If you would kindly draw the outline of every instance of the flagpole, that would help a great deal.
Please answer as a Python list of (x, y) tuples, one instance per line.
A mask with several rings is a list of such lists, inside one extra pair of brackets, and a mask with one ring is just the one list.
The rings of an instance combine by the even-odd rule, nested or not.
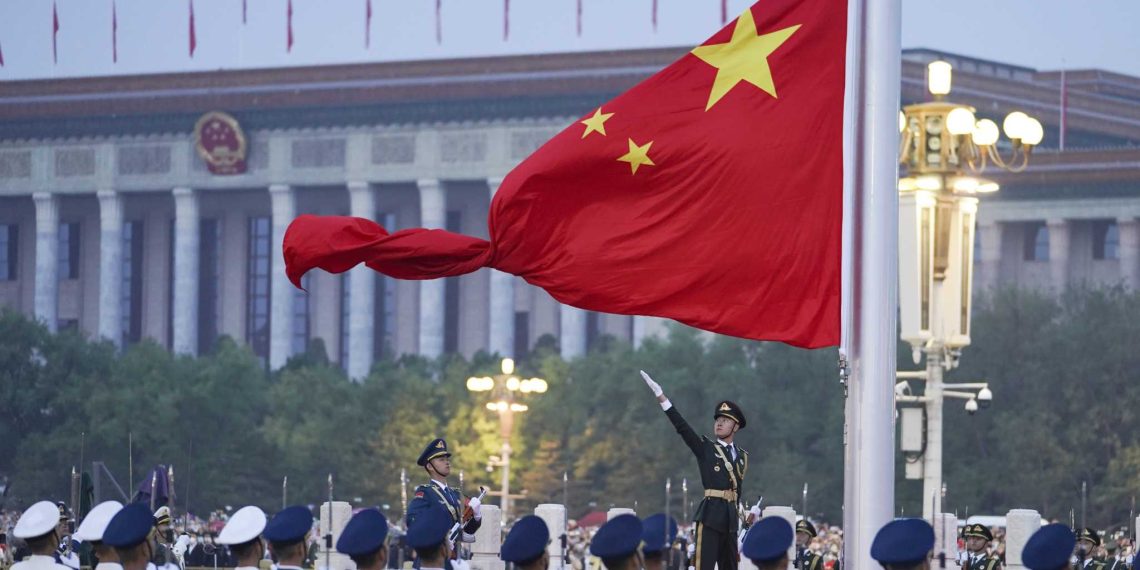
[(845, 315), (850, 319), (844, 354), (848, 364), (845, 434), (844, 568), (874, 568), (879, 566), (870, 557), (871, 544), (877, 531), (892, 518), (894, 507), (894, 380), (896, 364), (898, 203), (898, 128), (900, 70), (901, 0), (850, 0), (848, 26), (848, 68), (845, 164), (850, 168), (846, 190), (850, 196), (844, 214), (849, 239), (843, 249), (851, 254), (849, 278), (843, 287), (851, 288)]

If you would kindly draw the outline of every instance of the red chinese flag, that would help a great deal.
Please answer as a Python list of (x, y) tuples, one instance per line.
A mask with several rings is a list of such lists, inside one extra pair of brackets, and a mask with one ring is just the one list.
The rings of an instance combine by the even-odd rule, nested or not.
[(490, 205), (489, 241), (439, 230), (412, 229), (391, 233), (368, 219), (303, 215), (290, 224), (283, 241), (286, 272), (295, 285), (312, 268), (341, 273), (362, 262), (376, 271), (398, 278), (427, 279), (458, 275), (489, 266), (522, 277), (563, 303), (593, 311), (662, 316), (713, 332), (811, 347), (834, 345), (839, 341), (843, 159), (843, 106), (846, 30), (844, 0), (766, 0), (755, 5), (692, 52), (562, 131), (507, 175)]

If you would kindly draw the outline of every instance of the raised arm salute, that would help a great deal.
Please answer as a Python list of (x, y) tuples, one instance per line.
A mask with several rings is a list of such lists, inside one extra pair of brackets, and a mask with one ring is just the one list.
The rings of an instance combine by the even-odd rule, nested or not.
[(715, 565), (721, 570), (737, 570), (736, 537), (740, 522), (739, 507), (743, 493), (743, 482), (748, 466), (748, 453), (733, 443), (735, 433), (746, 425), (746, 420), (739, 406), (728, 400), (718, 402), (714, 412), (714, 425), (715, 441), (697, 434), (665, 396), (661, 387), (645, 372), (641, 370), (641, 376), (656, 397), (666, 415), (696, 458), (704, 490), (704, 496), (693, 517), (696, 527), (696, 543), (693, 566), (698, 570), (712, 570)]

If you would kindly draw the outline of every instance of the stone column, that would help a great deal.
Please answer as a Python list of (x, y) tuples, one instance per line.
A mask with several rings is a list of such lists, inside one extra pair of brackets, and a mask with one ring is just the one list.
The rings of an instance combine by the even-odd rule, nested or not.
[(1029, 539), (1041, 526), (1041, 517), (1037, 511), (1028, 509), (1015, 509), (1008, 512), (1007, 516), (1006, 543), (1006, 568), (1011, 570), (1024, 568), (1021, 555), (1025, 545)]
[(935, 515), (934, 529), (935, 533), (935, 542), (934, 551), (935, 562), (939, 559), (940, 554), (945, 553), (945, 558), (947, 562), (947, 566), (953, 565), (958, 560), (957, 531), (957, 518), (954, 514), (946, 513), (939, 513)]
[(501, 511), (498, 506), (485, 504), (481, 506), (482, 523), (475, 535), (475, 542), (471, 545), (472, 557), (470, 564), (472, 570), (504, 570), (505, 564), (499, 557), (502, 540)]
[(200, 227), (198, 200), (195, 191), (189, 188), (181, 187), (173, 189), (175, 211), (172, 319), (172, 347), (175, 354), (196, 355), (198, 350), (198, 326)]
[[(443, 354), (444, 340), (445, 303), (445, 283), (442, 279), (420, 280), (419, 354), (428, 358), (434, 358)], [(418, 179), (417, 184), (419, 189), (421, 210), (421, 226), (430, 229), (443, 229), (446, 225), (446, 194), (439, 179)]]
[(124, 220), (122, 200), (114, 190), (104, 189), (97, 192), (100, 210), (100, 248), (98, 334), (102, 338), (112, 341), (116, 347), (121, 347), (123, 336), (122, 311), (122, 279), (123, 245), (122, 233)]
[(1051, 278), (1051, 283), (1056, 292), (1063, 292), (1068, 285), (1070, 237), (1070, 224), (1064, 219), (1052, 219), (1047, 221), (1049, 245), (1049, 258)]
[[(348, 522), (353, 515), (351, 503), (341, 501), (334, 501), (331, 504), (327, 501), (320, 506), (319, 539), (320, 550), (315, 565), (317, 569), (340, 570), (355, 570), (356, 566), (348, 555), (340, 553), (334, 547)], [(331, 528), (333, 548), (326, 553), (324, 537), (330, 533)]]
[(560, 305), (560, 351), (563, 359), (568, 360), (584, 355), (586, 351), (586, 328), (587, 320), (585, 311), (568, 305)]
[[(794, 508), (785, 506), (770, 506), (762, 510), (762, 518), (766, 518), (774, 516), (783, 518), (789, 522), (794, 530), (796, 523), (796, 513)], [(793, 544), (789, 547), (787, 556), (789, 560), (794, 562), (795, 558), (795, 544), (793, 540)]]
[[(349, 279), (349, 305), (347, 329), (347, 357), (346, 370), (349, 377), (354, 380), (361, 380), (367, 376), (373, 363), (374, 353), (376, 272), (360, 264), (348, 272), (343, 278)], [(351, 215), (367, 219), (375, 219), (375, 201), (372, 186), (366, 182), (352, 181), (347, 184), (349, 194)]]
[(270, 278), (270, 323), (269, 366), (274, 370), (281, 368), (292, 355), (293, 307), (294, 286), (290, 283), (285, 273), (283, 254), (283, 237), (286, 229), (295, 217), (295, 195), (291, 186), (282, 184), (274, 184), (269, 186), (272, 214), (272, 232)]
[(1140, 287), (1140, 220), (1123, 218), (1117, 220), (1119, 243), (1118, 249), (1121, 280), (1126, 286), (1134, 290)]
[(545, 522), (550, 534), (551, 541), (547, 548), (550, 559), (548, 568), (552, 570), (564, 568), (562, 545), (561, 538), (566, 532), (566, 519), (567, 511), (565, 505), (557, 504), (539, 504), (535, 510), (535, 514)]
[(59, 278), (58, 271), (59, 223), (59, 213), (58, 200), (54, 195), (44, 192), (33, 193), (36, 212), (35, 274), (34, 283), (34, 316), (52, 332), (56, 332), (58, 325), (58, 300)]
[[(504, 357), (513, 357), (515, 342), (514, 302), (514, 290), (515, 276), (495, 269), (491, 269), (490, 282), (489, 327), (489, 351)], [(492, 200), (502, 182), (502, 178), (488, 178), (488, 184)]]
[(636, 516), (636, 512), (630, 508), (619, 508), (615, 507), (608, 510), (607, 513), (607, 521), (611, 520), (618, 516), (625, 514), (630, 514)]
[(1001, 223), (994, 222), (990, 224), (977, 226), (977, 239), (981, 239), (980, 261), (981, 277), (975, 289), (975, 295), (979, 290), (984, 291), (999, 286), (1003, 227)]

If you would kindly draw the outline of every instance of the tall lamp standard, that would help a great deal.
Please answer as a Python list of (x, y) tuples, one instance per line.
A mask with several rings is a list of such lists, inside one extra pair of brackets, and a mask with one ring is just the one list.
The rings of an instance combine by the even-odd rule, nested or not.
[[(928, 88), (934, 100), (906, 106), (899, 113), (900, 142), (899, 215), (899, 290), (901, 338), (910, 344), (915, 365), (926, 357), (925, 370), (900, 372), (895, 402), (922, 405), (901, 408), (901, 447), (907, 455), (907, 478), (923, 480), (923, 516), (932, 520), (942, 494), (942, 408), (945, 397), (965, 399), (969, 414), (988, 406), (994, 396), (986, 383), (943, 384), (943, 372), (957, 367), (962, 349), (970, 344), (971, 299), (973, 282), (973, 245), (979, 194), (997, 192), (998, 183), (979, 177), (990, 165), (1015, 173), (1025, 170), (1034, 147), (1043, 140), (1042, 123), (1019, 111), (1010, 112), (1002, 123), (1008, 141), (999, 143), (999, 129), (992, 120), (975, 118), (974, 108), (944, 100), (951, 90), (952, 68), (945, 60), (928, 64)], [(925, 392), (920, 396), (910, 395), (907, 380), (925, 381)]]
[(528, 395), (545, 393), (548, 388), (547, 382), (540, 378), (521, 379), (514, 375), (515, 365), (513, 359), (504, 358), (501, 363), (501, 374), (490, 377), (469, 377), (466, 382), (467, 389), (472, 392), (490, 392), (491, 400), (486, 405), (487, 409), (498, 413), (500, 424), (500, 434), (502, 441), (501, 454), (497, 462), (493, 458), (488, 470), (493, 466), (501, 466), (501, 506), (504, 521), (509, 519), (511, 499), (509, 484), (511, 448), (510, 439), (513, 428), (515, 414), (525, 412), (530, 408), (519, 400)]

